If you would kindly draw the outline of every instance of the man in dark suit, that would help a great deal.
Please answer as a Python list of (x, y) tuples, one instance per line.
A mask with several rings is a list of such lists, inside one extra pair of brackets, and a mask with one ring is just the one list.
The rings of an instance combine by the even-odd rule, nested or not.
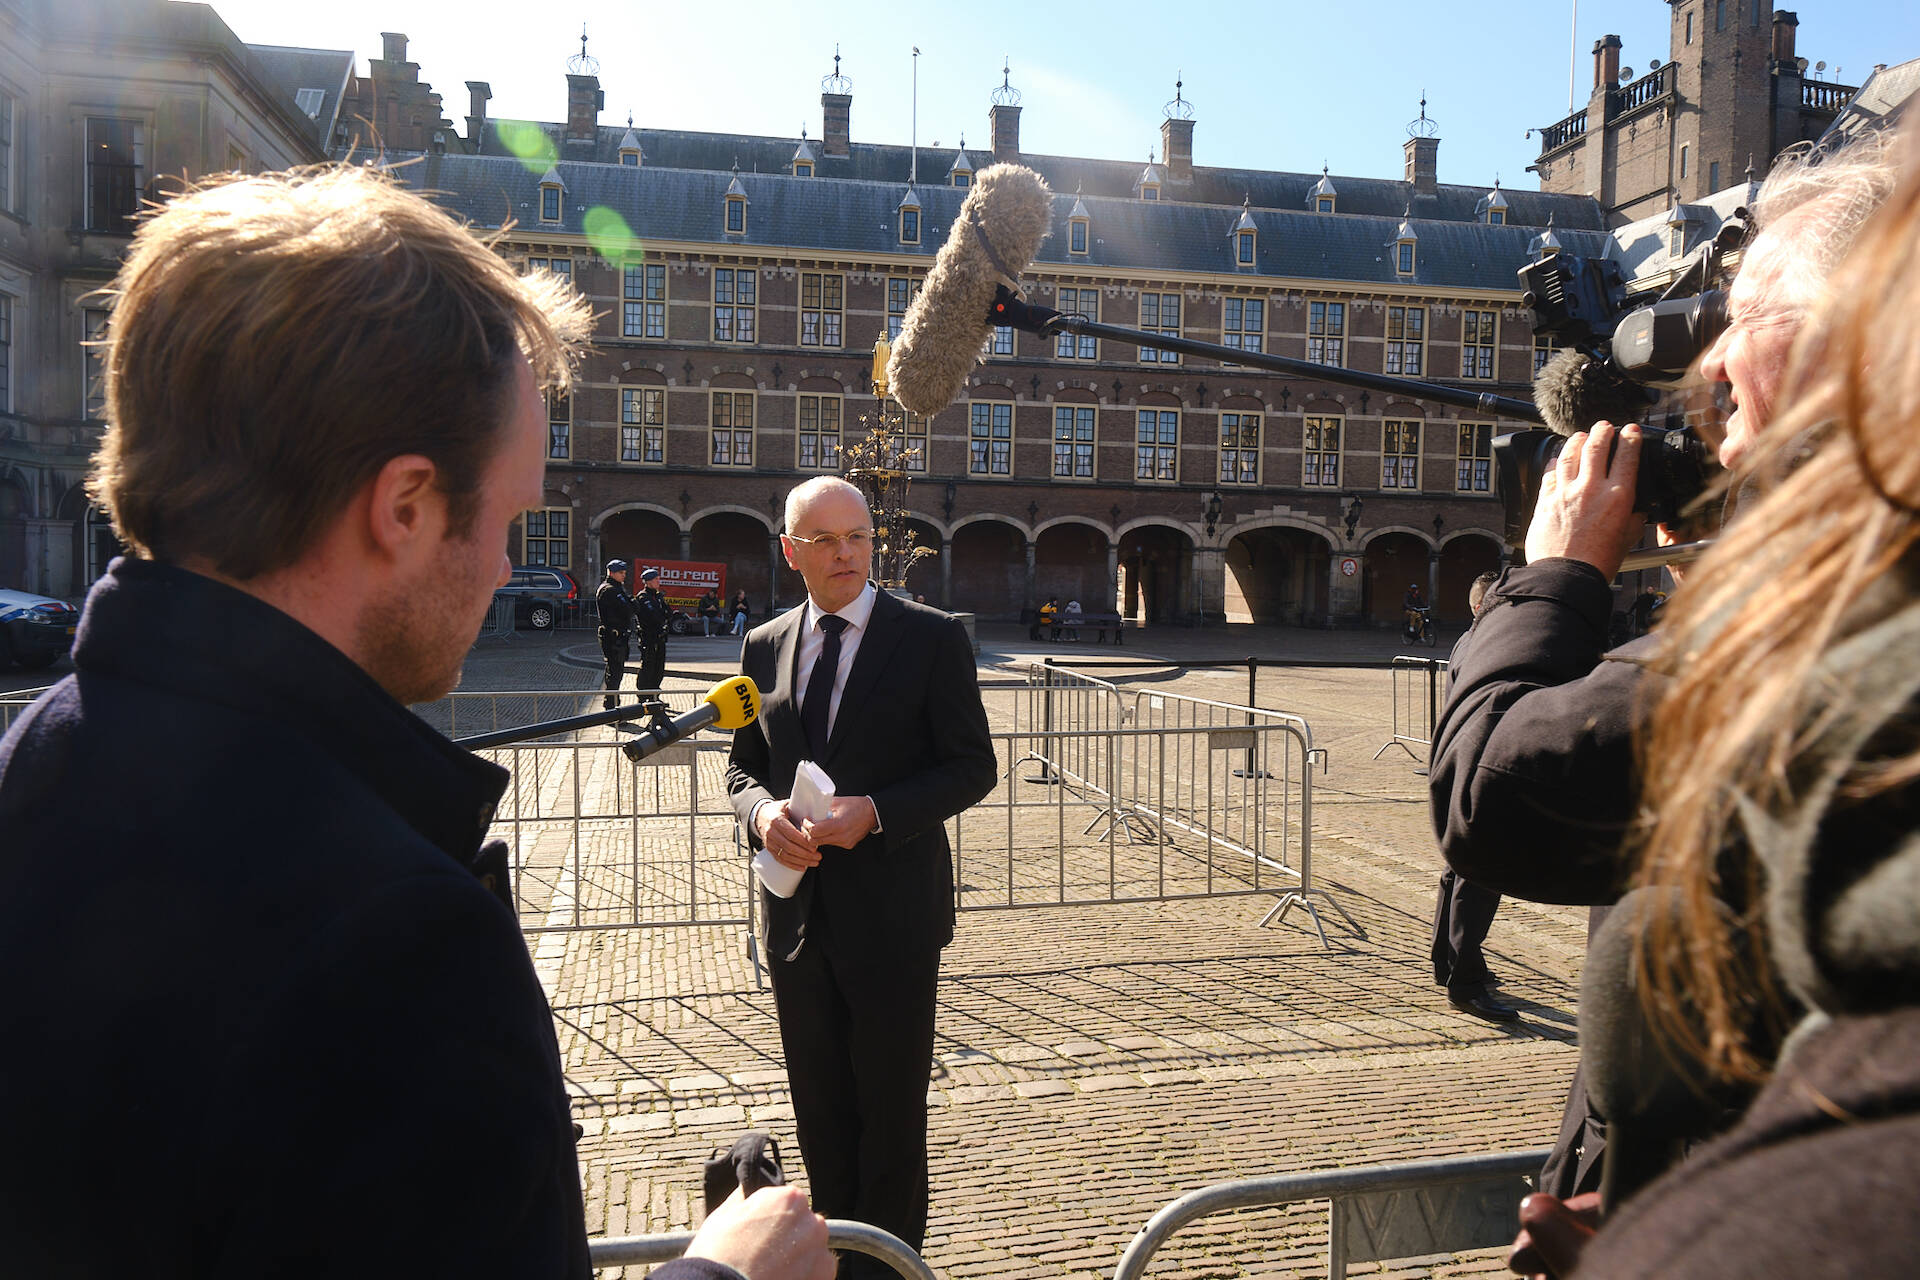
[[(735, 734), (727, 779), (737, 812), (754, 845), (806, 873), (792, 899), (765, 894), (766, 943), (801, 1148), (816, 1210), (881, 1226), (918, 1248), (924, 1240), (928, 1196), (925, 1098), (931, 1061), (939, 954), (953, 935), (955, 909), (950, 850), (944, 822), (988, 794), (998, 774), (969, 641), (961, 623), (947, 614), (876, 591), (868, 580), (873, 538), (871, 515), (859, 490), (837, 478), (821, 477), (797, 487), (788, 498), (783, 553), (807, 583), (809, 602), (754, 629), (745, 641), (742, 669), (765, 692), (761, 718)], [(794, 821), (787, 805), (800, 761), (813, 760), (833, 779), (837, 793), (826, 821)], [(892, 1274), (862, 1255), (843, 1258), (842, 1276)]]

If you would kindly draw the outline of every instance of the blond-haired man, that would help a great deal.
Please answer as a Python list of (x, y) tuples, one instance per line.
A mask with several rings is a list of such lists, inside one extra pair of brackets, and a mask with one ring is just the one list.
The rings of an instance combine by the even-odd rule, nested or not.
[[(106, 355), (109, 428), (92, 485), (132, 553), (114, 563), (89, 596), (69, 676), (0, 740), (0, 959), (16, 990), (0, 1017), (0, 1253), (9, 1274), (179, 1276), (365, 1274), (589, 1275), (579, 1174), (551, 1015), (509, 907), (500, 846), (481, 847), (506, 773), (450, 745), (405, 708), (449, 691), (507, 569), (508, 523), (543, 497), (543, 387), (564, 386), (586, 315), (556, 283), (524, 280), (444, 213), (367, 169), (338, 168), (223, 182), (185, 195), (140, 228), (119, 278)], [(820, 1221), (784, 1189), (711, 1218), (682, 1273), (824, 1280), (831, 1266)]]

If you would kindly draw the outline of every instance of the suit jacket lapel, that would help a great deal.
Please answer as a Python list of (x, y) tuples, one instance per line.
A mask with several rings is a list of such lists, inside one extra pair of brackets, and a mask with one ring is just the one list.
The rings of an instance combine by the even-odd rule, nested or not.
[(887, 663), (905, 631), (906, 610), (899, 600), (882, 590), (877, 589), (876, 600), (841, 697), (839, 712), (836, 716), (822, 765), (834, 757), (849, 735), (851, 724), (860, 718), (856, 710), (871, 696)]
[(771, 752), (777, 760), (784, 753), (787, 759), (797, 760), (805, 758), (807, 751), (797, 698), (797, 666), (801, 631), (808, 610), (803, 606), (790, 611), (779, 631), (776, 648), (776, 665), (771, 683), (772, 693), (766, 697), (763, 709)]

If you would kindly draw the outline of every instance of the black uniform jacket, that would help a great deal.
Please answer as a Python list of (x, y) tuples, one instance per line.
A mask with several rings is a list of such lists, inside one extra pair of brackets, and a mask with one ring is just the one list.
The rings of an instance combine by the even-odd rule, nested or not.
[[(833, 920), (862, 922), (859, 929), (837, 931), (841, 943), (879, 957), (951, 942), (955, 917), (952, 868), (945, 821), (983, 798), (994, 786), (996, 766), (970, 642), (962, 623), (946, 613), (881, 592), (875, 604), (846, 683), (827, 749), (818, 760), (843, 796), (870, 795), (883, 828), (849, 851), (830, 849), (807, 877), (815, 882), (788, 900), (765, 894), (769, 948), (775, 957), (789, 953), (797, 939), (798, 911), (820, 893)], [(750, 815), (758, 801), (789, 797), (798, 763), (809, 755), (795, 690), (803, 604), (748, 633), (741, 668), (764, 692), (763, 712), (755, 724), (735, 732), (727, 777), (736, 811), (751, 833)]]
[(603, 580), (596, 592), (596, 607), (601, 626), (630, 638), (634, 627), (634, 613), (630, 598), (620, 583), (608, 578)]
[(579, 1172), (549, 1007), (513, 914), (469, 871), (508, 775), (436, 734), (323, 639), (251, 596), (179, 569), (122, 558), (92, 590), (78, 633), (74, 673), (21, 716), (0, 745), (0, 966), (11, 988), (0, 1021), (0, 1273), (25, 1276), (255, 1277), (354, 1276), (583, 1277), (589, 1275)]

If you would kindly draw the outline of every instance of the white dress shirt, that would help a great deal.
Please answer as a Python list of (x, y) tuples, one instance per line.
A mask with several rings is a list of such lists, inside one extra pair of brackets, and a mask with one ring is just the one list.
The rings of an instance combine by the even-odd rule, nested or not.
[[(839, 661), (828, 709), (828, 735), (836, 721), (847, 681), (872, 614), (876, 599), (876, 588), (869, 581), (854, 601), (836, 612), (848, 625), (841, 635)], [(804, 706), (814, 668), (825, 644), (825, 632), (820, 623), (823, 613), (809, 596), (800, 636), (797, 677), (794, 702), (796, 706)]]
[[(869, 581), (854, 601), (835, 613), (849, 624), (841, 633), (839, 662), (829, 703), (828, 720), (829, 737), (836, 719), (847, 681), (872, 614), (876, 599), (876, 588)], [(809, 596), (801, 626), (794, 705), (803, 708), (814, 667), (825, 645), (825, 630), (818, 624), (823, 613)], [(776, 801), (761, 801), (748, 820), (755, 825), (763, 807)], [(882, 831), (882, 825), (875, 805), (872, 832)]]

